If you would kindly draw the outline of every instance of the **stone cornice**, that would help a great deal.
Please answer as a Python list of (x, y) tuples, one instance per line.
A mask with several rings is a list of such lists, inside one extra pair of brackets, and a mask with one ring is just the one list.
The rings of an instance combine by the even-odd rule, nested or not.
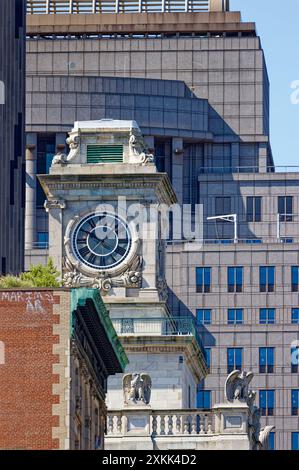
[(197, 382), (205, 378), (208, 372), (205, 362), (203, 354), (194, 336), (183, 335), (179, 336), (175, 335), (159, 336), (152, 335), (140, 336), (141, 335), (135, 336), (120, 336), (120, 339), (125, 350), (128, 355), (131, 353), (148, 353), (152, 354), (175, 353), (180, 353), (185, 355), (186, 363), (190, 369), (194, 377)]
[(121, 191), (122, 190), (135, 190), (154, 189), (158, 198), (158, 202), (171, 205), (177, 202), (176, 196), (166, 173), (150, 173), (136, 174), (137, 173), (123, 174), (119, 174), (75, 174), (63, 174), (39, 175), (38, 177), (47, 197), (51, 199), (54, 195), (56, 191), (87, 190), (95, 190), (108, 189)]

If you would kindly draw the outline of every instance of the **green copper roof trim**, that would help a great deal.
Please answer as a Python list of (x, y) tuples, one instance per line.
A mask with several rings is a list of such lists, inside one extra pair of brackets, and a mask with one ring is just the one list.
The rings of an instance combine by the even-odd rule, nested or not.
[[(90, 288), (74, 288), (71, 292), (71, 308), (73, 313), (76, 310), (78, 306), (82, 307), (86, 305), (86, 300), (92, 300), (101, 322), (105, 329), (108, 338), (123, 370), (124, 370), (129, 361), (122, 345), (118, 337), (98, 289)], [(71, 323), (70, 327), (72, 336), (73, 332), (73, 315), (71, 315)]]

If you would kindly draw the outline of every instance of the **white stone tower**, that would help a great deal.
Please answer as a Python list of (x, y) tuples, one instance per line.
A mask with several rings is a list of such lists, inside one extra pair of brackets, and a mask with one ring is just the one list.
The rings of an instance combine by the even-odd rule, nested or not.
[(64, 284), (69, 287), (89, 286), (100, 289), (117, 332), (120, 336), (130, 361), (124, 377), (120, 374), (109, 381), (108, 388), (108, 409), (118, 411), (129, 410), (129, 416), (125, 425), (127, 432), (146, 440), (143, 434), (148, 432), (149, 413), (154, 409), (176, 409), (195, 408), (197, 383), (205, 376), (207, 371), (199, 336), (196, 331), (193, 318), (173, 318), (167, 306), (167, 287), (165, 279), (165, 241), (162, 236), (162, 219), (157, 208), (162, 206), (166, 209), (177, 201), (167, 174), (158, 172), (154, 163), (154, 157), (146, 149), (139, 127), (135, 121), (102, 120), (98, 121), (76, 122), (67, 142), (70, 148), (69, 155), (59, 154), (54, 157), (49, 175), (39, 175), (40, 180), (47, 197), (45, 206), (49, 214), (49, 230), (50, 254), (61, 273)]

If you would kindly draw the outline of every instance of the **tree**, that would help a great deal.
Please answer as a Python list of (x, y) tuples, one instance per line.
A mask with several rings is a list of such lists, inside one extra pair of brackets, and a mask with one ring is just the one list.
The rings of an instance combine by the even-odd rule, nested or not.
[(50, 257), (46, 266), (40, 264), (31, 266), (28, 272), (22, 273), (18, 276), (13, 276), (9, 275), (0, 277), (0, 288), (16, 288), (20, 287), (27, 288), (25, 287), (37, 288), (52, 287), (50, 288), (60, 287), (62, 283), (58, 280), (59, 276), (59, 273), (56, 269), (51, 258)]

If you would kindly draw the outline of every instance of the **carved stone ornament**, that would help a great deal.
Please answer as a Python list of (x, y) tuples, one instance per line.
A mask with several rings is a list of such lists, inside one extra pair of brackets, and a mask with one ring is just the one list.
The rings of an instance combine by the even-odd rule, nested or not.
[(256, 392), (249, 389), (249, 385), (253, 378), (254, 374), (250, 372), (235, 370), (228, 375), (225, 384), (225, 397), (230, 402), (238, 403), (238, 401), (246, 403), (249, 409), (248, 418), (248, 431), (249, 437), (253, 450), (269, 450), (269, 440), (270, 434), (275, 428), (275, 426), (267, 426), (261, 429), (260, 418), (260, 409), (254, 404), (256, 396)]
[(61, 152), (59, 152), (54, 156), (52, 161), (52, 165), (65, 165), (67, 164), (75, 158), (79, 150), (79, 146), (80, 140), (79, 136), (73, 136), (71, 134), (69, 138), (67, 138), (66, 142), (69, 146), (70, 150), (69, 154), (67, 155)]
[(229, 375), (226, 380), (225, 385), (225, 395), (226, 399), (230, 402), (237, 400), (246, 402), (248, 405), (252, 402), (253, 394), (255, 398), (255, 392), (249, 390), (249, 385), (254, 375), (252, 372), (241, 371), (239, 370), (233, 370)]
[(146, 404), (146, 405), (150, 403), (152, 382), (150, 376), (145, 373), (132, 373), (124, 375), (123, 379), (123, 383), (124, 403), (128, 405), (129, 404)]
[(136, 157), (137, 162), (142, 164), (144, 165), (149, 164), (154, 162), (154, 155), (150, 153), (149, 152), (145, 145), (142, 137), (138, 135), (138, 136), (132, 133), (129, 140), (129, 145), (131, 153), (134, 157)]
[(166, 302), (168, 299), (168, 288), (166, 280), (162, 278), (158, 278), (157, 283), (157, 288), (159, 295), (160, 300)]
[(66, 208), (66, 204), (64, 200), (52, 199), (54, 200), (46, 200), (44, 204), (44, 209), (45, 207), (46, 212), (48, 212), (52, 209), (57, 209), (57, 208), (61, 209), (65, 209)]
[(108, 294), (113, 287), (128, 287), (135, 288), (141, 286), (142, 276), (141, 269), (143, 261), (141, 256), (136, 256), (128, 269), (123, 274), (118, 277), (111, 277), (108, 272), (103, 271), (93, 276), (88, 276), (80, 272), (80, 263), (73, 264), (67, 257), (64, 257), (63, 262), (63, 285), (66, 287), (89, 287), (98, 288), (101, 292), (102, 296)]

